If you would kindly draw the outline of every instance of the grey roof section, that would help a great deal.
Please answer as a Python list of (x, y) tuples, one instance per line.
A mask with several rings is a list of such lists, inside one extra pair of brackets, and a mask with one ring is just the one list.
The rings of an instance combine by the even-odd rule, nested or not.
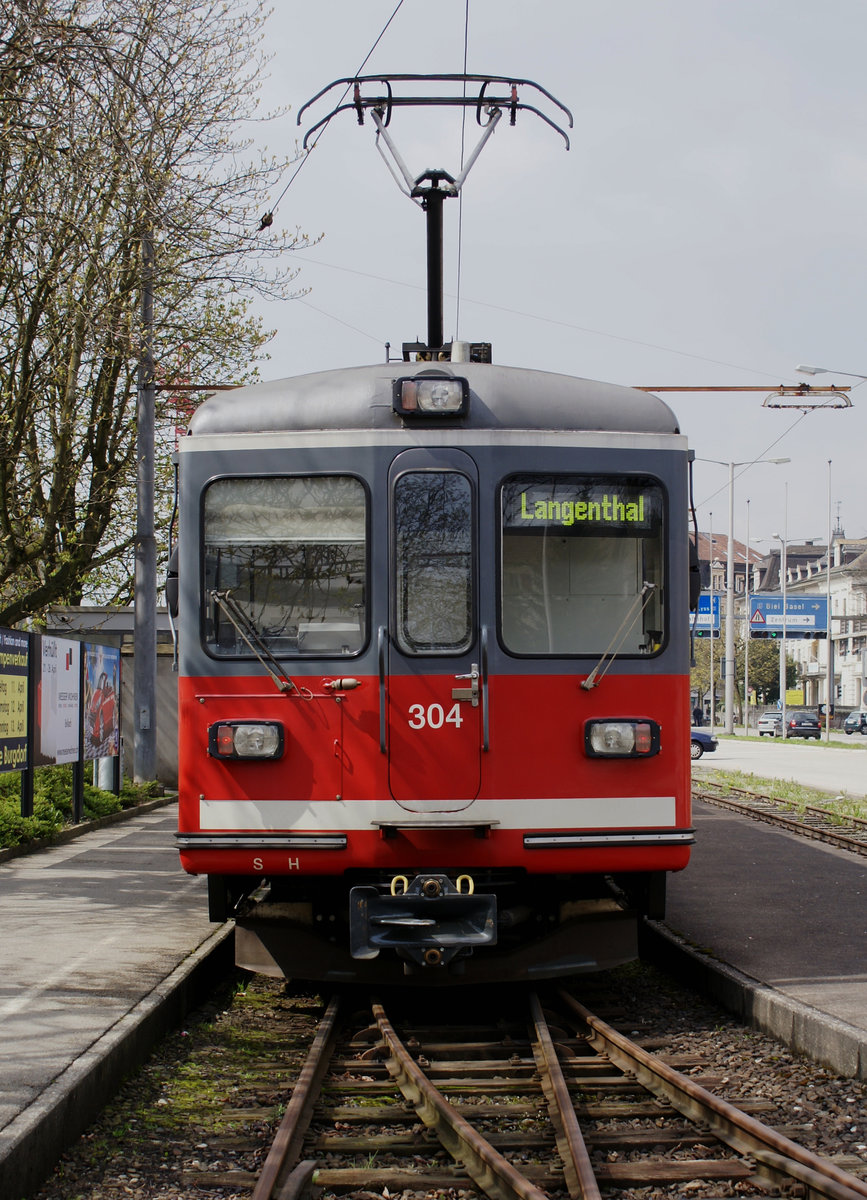
[(541, 371), (473, 363), (393, 363), (314, 373), (217, 393), (204, 402), (191, 419), (190, 434), (203, 435), (261, 432), (313, 431), (323, 429), (395, 429), (403, 422), (392, 410), (392, 384), (395, 379), (433, 372), (467, 378), (471, 389), (469, 417), (461, 419), (449, 418), (440, 423), (448, 427), (676, 434), (681, 431), (673, 411), (658, 397), (627, 387)]

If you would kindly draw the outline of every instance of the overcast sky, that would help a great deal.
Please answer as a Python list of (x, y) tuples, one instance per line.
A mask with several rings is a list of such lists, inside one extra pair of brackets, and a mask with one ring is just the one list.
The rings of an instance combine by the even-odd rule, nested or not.
[[(512, 129), (504, 118), (464, 185), (462, 206), (460, 308), (456, 302), (459, 202), (445, 204), (445, 336), (492, 342), (495, 361), (634, 385), (776, 385), (806, 381), (794, 368), (804, 362), (867, 375), (867, 5), (861, 0), (562, 0), (469, 0), (467, 72), (517, 76), (537, 81), (573, 111), (570, 151), (557, 134), (528, 113)], [(383, 360), (385, 344), (426, 338), (424, 215), (396, 186), (375, 148), (373, 127), (346, 113), (334, 120), (277, 208), (274, 226), (325, 235), (318, 246), (295, 256), (307, 297), (263, 309), (277, 332), (261, 374), (268, 378)], [(815, 377), (812, 382), (851, 384), (853, 408), (810, 412), (764, 408), (762, 393), (667, 395), (698, 458), (736, 462), (788, 456), (790, 464), (737, 468), (734, 535), (745, 539), (748, 501), (751, 538), (825, 541), (830, 513), (852, 538), (867, 535), (867, 384), (840, 375)], [(262, 94), (264, 106), (291, 106), (290, 113), (265, 127), (263, 138), (274, 151), (292, 149), (299, 107), (332, 80), (355, 74), (393, 12), (398, 0), (279, 0), (266, 31), (273, 62)], [(405, 0), (365, 68), (365, 74), (463, 71), (466, 0)], [(399, 110), (389, 129), (411, 172), (460, 169), (460, 118), (450, 111)], [(728, 523), (727, 467), (699, 462), (695, 471), (700, 527), (724, 534)], [(480, 132), (473, 119), (466, 124), (468, 148)]]

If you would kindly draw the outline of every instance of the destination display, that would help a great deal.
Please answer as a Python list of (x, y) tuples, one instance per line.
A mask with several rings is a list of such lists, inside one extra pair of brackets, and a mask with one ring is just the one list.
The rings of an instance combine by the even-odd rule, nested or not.
[(660, 485), (599, 477), (535, 477), (508, 481), (503, 487), (503, 526), (509, 531), (548, 529), (595, 534), (628, 533), (638, 535), (659, 529), (662, 511), (662, 495)]
[(29, 639), (27, 634), (7, 629), (0, 629), (0, 771), (21, 770), (27, 765), (28, 743), (28, 695)]

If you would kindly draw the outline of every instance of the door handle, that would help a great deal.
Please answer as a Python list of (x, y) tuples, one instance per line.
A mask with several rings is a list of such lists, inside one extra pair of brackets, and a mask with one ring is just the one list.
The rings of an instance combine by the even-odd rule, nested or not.
[(460, 687), (452, 689), (452, 699), (457, 700), (471, 701), (473, 707), (478, 707), (480, 695), (480, 674), (478, 664), (472, 663), (470, 673), (457, 675), (454, 679), (463, 680), (470, 680), (470, 687)]

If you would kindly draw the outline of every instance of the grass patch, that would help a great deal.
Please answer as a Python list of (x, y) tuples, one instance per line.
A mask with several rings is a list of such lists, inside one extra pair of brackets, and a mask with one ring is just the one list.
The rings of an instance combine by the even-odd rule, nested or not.
[(823, 724), (820, 739), (787, 736), (786, 738), (760, 736), (754, 728), (746, 739), (741, 729), (732, 734), (726, 734), (720, 729), (716, 729), (714, 734), (720, 741), (744, 743), (745, 741), (782, 747), (791, 745), (802, 746), (814, 746), (818, 748), (835, 750), (850, 749), (858, 749), (867, 750), (867, 738), (849, 736), (846, 741), (841, 740), (843, 735), (841, 730), (832, 728), (830, 740), (826, 741)]
[(782, 801), (793, 811), (801, 813), (809, 806), (823, 809), (842, 821), (849, 818), (867, 819), (867, 801), (861, 797), (851, 797), (844, 793), (836, 795), (792, 781), (773, 779), (738, 770), (724, 770), (704, 765), (701, 771), (701, 778), (711, 783), (742, 789), (767, 795)]
[[(34, 775), (34, 800), (32, 817), (22, 817), (20, 809), (21, 779), (19, 772), (0, 773), (0, 849), (14, 847), (33, 841), (53, 838), (66, 827), (72, 825), (72, 770), (69, 765), (36, 768)], [(163, 790), (160, 784), (135, 784), (126, 780), (118, 797), (85, 781), (83, 812), (84, 820), (93, 820), (136, 805), (151, 797), (161, 795)]]

